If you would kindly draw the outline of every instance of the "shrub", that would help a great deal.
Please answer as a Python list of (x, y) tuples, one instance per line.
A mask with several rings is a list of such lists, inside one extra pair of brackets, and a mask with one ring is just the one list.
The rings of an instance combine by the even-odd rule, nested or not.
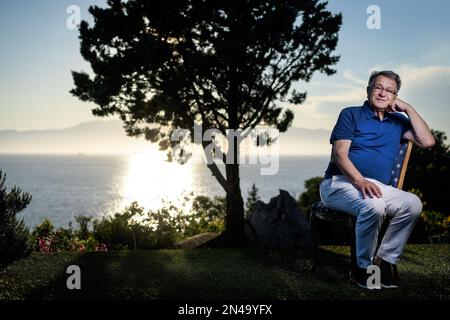
[(433, 242), (448, 242), (450, 239), (450, 217), (442, 213), (435, 211), (426, 211), (428, 210), (422, 212), (421, 216), (425, 223), (425, 227), (428, 234), (430, 235)]
[(423, 149), (418, 147), (413, 147), (404, 184), (404, 189), (407, 190), (415, 188), (420, 189), (423, 193), (422, 201), (425, 201), (424, 209), (449, 214), (447, 201), (448, 189), (447, 181), (450, 179), (450, 146), (447, 142), (447, 136), (443, 131), (431, 130), (434, 136), (436, 141), (435, 145), (431, 148), (427, 148)]
[(73, 232), (71, 229), (68, 229), (60, 228), (50, 236), (51, 244), (51, 248), (50, 246), (51, 251), (69, 251), (73, 250), (73, 243), (74, 239)]
[(147, 221), (151, 227), (150, 237), (152, 241), (152, 245), (153, 249), (170, 248), (174, 247), (176, 242), (182, 238), (182, 234), (185, 224), (182, 217), (183, 213), (180, 209), (172, 205), (170, 205), (154, 211), (149, 211)]
[(23, 219), (19, 221), (16, 216), (16, 214), (25, 208), (30, 202), (32, 198), (30, 194), (21, 192), (21, 189), (15, 186), (7, 193), (5, 184), (6, 176), (0, 169), (0, 266), (4, 266), (14, 261), (28, 256), (32, 250), (32, 243), (29, 230), (24, 224)]
[(91, 235), (90, 235), (85, 239), (79, 240), (79, 245), (80, 251), (90, 251), (88, 252), (98, 251), (95, 249), (99, 246), (99, 242)]
[(34, 246), (34, 250), (38, 251), (47, 252), (52, 251), (52, 247), (54, 231), (54, 226), (50, 219), (46, 218), (40, 224), (36, 226), (32, 233), (32, 237), (31, 238), (33, 242)]
[[(46, 219), (33, 230), (33, 237), (36, 245), (35, 249), (42, 252), (63, 251), (96, 251), (146, 249), (174, 248), (176, 243), (186, 237), (206, 232), (221, 232), (224, 228), (225, 206), (225, 199), (221, 197), (210, 198), (205, 196), (198, 196), (193, 199), (191, 211), (187, 213), (170, 203), (157, 210), (151, 210), (145, 213), (143, 208), (134, 202), (122, 212), (109, 217), (104, 217), (100, 220), (94, 220), (90, 217), (80, 216), (75, 217), (78, 227), (74, 232), (70, 224), (68, 229), (60, 228), (56, 231), (51, 221)], [(184, 201), (190, 201), (189, 197)], [(91, 232), (91, 222), (93, 227)]]
[(42, 224), (37, 225), (33, 231), (32, 235), (36, 238), (43, 237), (50, 237), (53, 233), (55, 228), (52, 222), (47, 218), (46, 218), (40, 223)]
[(89, 224), (92, 218), (84, 216), (79, 216), (75, 218), (79, 228), (74, 232), (71, 222), (68, 228), (60, 228), (55, 231), (55, 229), (52, 223), (49, 219), (44, 219), (42, 223), (36, 226), (33, 232), (33, 237), (35, 244), (35, 250), (42, 252), (80, 251), (99, 251), (104, 252), (108, 251), (107, 245), (98, 241), (89, 230)]
[(298, 200), (298, 204), (302, 212), (308, 216), (309, 216), (311, 207), (313, 203), (320, 201), (320, 196), (319, 189), (320, 183), (325, 179), (322, 177), (316, 176), (305, 181), (304, 184), (306, 190), (300, 195)]
[(210, 198), (206, 196), (196, 196), (193, 200), (192, 208), (189, 215), (185, 215), (181, 214), (182, 219), (185, 220), (184, 225), (183, 235), (187, 237), (201, 233), (210, 232), (221, 233), (224, 229), (224, 223), (226, 208), (226, 202), (224, 197), (218, 197)]
[(143, 216), (143, 208), (138, 206), (137, 202), (133, 202), (123, 213), (117, 213), (111, 217), (104, 217), (99, 221), (97, 220), (93, 222), (94, 228), (93, 235), (95, 239), (101, 243), (106, 244), (110, 249), (114, 250), (133, 249), (137, 248), (144, 249), (149, 249), (153, 248), (155, 242), (152, 238), (152, 230), (149, 226), (138, 223), (132, 219)]
[(94, 221), (94, 230), (93, 235), (96, 240), (107, 245), (111, 250), (132, 249), (151, 249), (174, 248), (177, 241), (181, 240), (186, 237), (205, 232), (221, 232), (224, 228), (225, 204), (225, 199), (221, 197), (210, 198), (205, 196), (198, 196), (193, 199), (192, 207), (189, 213), (186, 212), (170, 203), (157, 210), (151, 210), (144, 214), (144, 209), (134, 202), (121, 213), (116, 213), (113, 217), (104, 218), (100, 221)]
[(94, 221), (94, 229), (93, 233), (95, 238), (99, 241), (107, 244), (112, 250), (128, 249), (128, 247), (132, 245), (132, 238), (131, 231), (128, 227), (128, 222), (118, 212), (112, 217), (104, 218), (100, 221)]

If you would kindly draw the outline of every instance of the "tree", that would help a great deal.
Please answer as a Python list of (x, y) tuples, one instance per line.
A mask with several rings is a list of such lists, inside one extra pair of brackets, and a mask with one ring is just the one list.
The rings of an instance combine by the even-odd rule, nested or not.
[(88, 239), (90, 232), (89, 228), (92, 218), (92, 217), (81, 215), (77, 215), (79, 216), (75, 216), (75, 220), (78, 225), (78, 229), (76, 233), (79, 239), (84, 240)]
[(4, 266), (14, 261), (27, 256), (32, 252), (32, 245), (30, 239), (30, 234), (28, 229), (24, 224), (23, 219), (19, 221), (17, 219), (16, 214), (25, 208), (31, 202), (31, 196), (27, 193), (22, 193), (21, 189), (15, 186), (7, 193), (5, 184), (6, 176), (0, 169), (0, 266)]
[(320, 201), (320, 194), (319, 190), (320, 188), (320, 184), (324, 179), (324, 177), (317, 176), (309, 179), (305, 180), (304, 184), (305, 190), (299, 197), (297, 202), (302, 212), (308, 217), (310, 216), (310, 210), (312, 205), (316, 202)]
[(246, 208), (245, 212), (246, 216), (252, 212), (254, 211), (257, 201), (260, 201), (260, 198), (258, 194), (258, 189), (255, 184), (256, 183), (253, 183), (248, 195), (246, 204)]
[(447, 197), (450, 190), (447, 183), (450, 178), (450, 146), (446, 143), (447, 137), (443, 131), (432, 130), (436, 143), (432, 148), (423, 149), (417, 147), (413, 147), (406, 175), (403, 190), (411, 190), (413, 189), (420, 190), (423, 196), (422, 200), (426, 203), (424, 209), (441, 212), (448, 216), (450, 215)]
[[(90, 7), (89, 11), (94, 17), (95, 24), (91, 27), (83, 20), (80, 25), (81, 55), (90, 63), (94, 75), (93, 79), (85, 72), (72, 72), (75, 86), (70, 92), (83, 101), (94, 102), (93, 114), (98, 116), (119, 115), (129, 136), (143, 135), (152, 142), (158, 142), (161, 150), (173, 151), (180, 143), (171, 140), (171, 134), (178, 128), (189, 129), (191, 142), (194, 138), (194, 124), (201, 124), (204, 129), (215, 128), (225, 136), (226, 130), (251, 129), (259, 125), (274, 126), (282, 133), (292, 124), (294, 112), (279, 105), (284, 101), (298, 106), (306, 99), (306, 92), (295, 91), (291, 85), (298, 80), (309, 81), (316, 70), (330, 76), (336, 71), (331, 68), (340, 58), (331, 54), (337, 45), (341, 14), (332, 14), (326, 10), (326, 3), (320, 3), (316, 0), (153, 0), (132, 0), (125, 2), (118, 0), (108, 0), (108, 8)], [(227, 209), (223, 237), (229, 245), (242, 245), (244, 238), (244, 206), (240, 186), (238, 137), (233, 137), (227, 153), (207, 165), (226, 193)], [(224, 175), (218, 168), (216, 160), (226, 163)], [(203, 141), (202, 145), (208, 158), (210, 141)], [(179, 155), (184, 155), (181, 147)]]

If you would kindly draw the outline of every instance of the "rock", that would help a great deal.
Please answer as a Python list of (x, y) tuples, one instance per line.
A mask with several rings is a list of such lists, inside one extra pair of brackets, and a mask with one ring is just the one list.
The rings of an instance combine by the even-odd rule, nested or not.
[(268, 204), (258, 201), (255, 205), (254, 211), (249, 214), (246, 220), (245, 229), (247, 237), (251, 244), (271, 248), (283, 248), (310, 247), (312, 244), (311, 232), (310, 225), (304, 214), (301, 213), (294, 198), (285, 190), (280, 190), (280, 194), (270, 200)]

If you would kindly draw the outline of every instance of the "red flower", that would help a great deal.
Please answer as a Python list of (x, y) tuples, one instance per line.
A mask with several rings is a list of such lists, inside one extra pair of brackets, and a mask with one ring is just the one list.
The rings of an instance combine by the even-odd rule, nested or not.
[(107, 248), (106, 244), (100, 243), (102, 244), (97, 245), (95, 249), (95, 251), (100, 252), (107, 252)]
[(44, 252), (50, 252), (51, 250), (51, 246), (54, 240), (43, 237), (39, 237), (38, 240), (39, 251)]

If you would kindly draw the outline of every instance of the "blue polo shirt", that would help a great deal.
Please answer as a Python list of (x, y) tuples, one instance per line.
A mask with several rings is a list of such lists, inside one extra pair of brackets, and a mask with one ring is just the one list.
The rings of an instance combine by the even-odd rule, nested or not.
[[(409, 119), (401, 113), (386, 113), (382, 121), (375, 113), (366, 100), (362, 106), (354, 107), (348, 107), (342, 110), (335, 126), (331, 134), (330, 143), (332, 144), (337, 140), (352, 140), (349, 151), (349, 158), (362, 175), (367, 178), (373, 178), (387, 185), (390, 184), (391, 177), (396, 157), (399, 151), (399, 147), (403, 134), (412, 128)], [(331, 160), (325, 174), (325, 179), (330, 178), (334, 175), (342, 175), (340, 169)]]

